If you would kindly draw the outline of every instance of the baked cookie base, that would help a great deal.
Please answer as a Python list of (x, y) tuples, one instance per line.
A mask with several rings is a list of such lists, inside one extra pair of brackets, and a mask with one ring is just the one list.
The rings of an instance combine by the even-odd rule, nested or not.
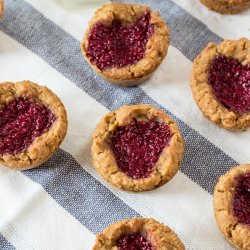
[(127, 80), (121, 80), (109, 78), (103, 76), (104, 79), (109, 82), (114, 84), (127, 87), (131, 87), (139, 85), (149, 79), (149, 78), (154, 74), (152, 73), (149, 74), (139, 78)]
[(86, 60), (88, 62), (92, 69), (94, 69), (96, 73), (106, 81), (112, 84), (118, 85), (120, 86), (131, 87), (139, 85), (147, 80), (152, 76), (154, 72), (148, 74), (141, 77), (130, 79), (125, 79), (113, 78), (108, 76), (107, 77), (105, 73), (104, 75), (102, 70), (101, 72), (96, 66), (91, 63), (89, 59), (86, 55), (85, 50), (84, 52), (82, 48), (82, 53), (83, 53)]
[(13, 166), (9, 164), (3, 163), (0, 161), (0, 164), (5, 167), (7, 167), (14, 170), (21, 171), (29, 170), (34, 168), (38, 168), (39, 167), (50, 159), (55, 153), (57, 149), (55, 151), (50, 154), (47, 158), (40, 161), (38, 163), (32, 164), (25, 166), (17, 166), (15, 165)]

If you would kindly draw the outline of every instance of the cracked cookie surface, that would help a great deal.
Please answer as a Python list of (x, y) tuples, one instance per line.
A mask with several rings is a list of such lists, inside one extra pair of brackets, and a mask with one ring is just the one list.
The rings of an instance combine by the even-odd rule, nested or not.
[[(208, 45), (194, 61), (191, 80), (191, 87), (195, 101), (202, 112), (208, 119), (222, 127), (231, 130), (246, 130), (250, 125), (249, 99), (250, 91), (249, 79), (250, 63), (250, 41), (245, 38), (238, 40), (226, 40), (217, 45), (210, 43)], [(245, 73), (244, 84), (239, 87), (244, 87), (247, 108), (246, 106), (240, 109), (246, 112), (237, 112), (222, 104), (221, 100), (216, 97), (213, 87), (209, 81), (209, 77), (211, 66), (216, 58), (223, 57), (233, 60), (244, 67)], [(236, 91), (235, 93), (231, 93), (231, 95), (238, 95), (234, 97), (235, 101), (239, 100), (237, 106), (242, 105), (241, 96)], [(225, 80), (223, 83), (226, 87), (226, 83), (225, 79), (227, 75), (226, 74), (220, 78)], [(230, 99), (224, 103), (233, 103)], [(239, 73), (235, 71), (235, 75), (230, 76), (230, 78), (235, 76)], [(233, 85), (227, 87), (233, 89)], [(238, 78), (239, 83), (243, 80)], [(223, 97), (223, 93), (221, 92), (221, 96)]]
[(250, 6), (250, 0), (209, 0), (200, 0), (201, 2), (202, 3), (212, 10), (218, 12), (222, 14), (235, 14), (243, 11), (249, 8)]
[[(134, 241), (134, 246), (143, 245), (144, 248), (136, 248), (136, 249), (159, 250), (184, 250), (185, 248), (183, 244), (175, 232), (174, 232), (168, 227), (164, 225), (153, 219), (143, 218), (134, 218), (134, 219), (117, 222), (111, 225), (105, 229), (102, 233), (97, 235), (95, 244), (92, 250), (110, 250), (115, 249), (119, 250), (128, 249), (129, 245), (127, 244), (132, 244), (132, 236), (137, 236), (138, 241), (135, 243)], [(130, 238), (130, 240), (126, 239)]]
[[(178, 171), (183, 154), (184, 148), (184, 142), (177, 125), (174, 121), (163, 112), (149, 105), (134, 105), (130, 106), (124, 106), (117, 110), (111, 112), (102, 118), (93, 135), (92, 148), (93, 165), (101, 176), (108, 182), (116, 187), (124, 190), (137, 192), (140, 191), (151, 190), (161, 186), (170, 180), (176, 173)], [(112, 149), (112, 137), (118, 128), (125, 127), (131, 125), (135, 120), (142, 121), (145, 126), (145, 122), (151, 121), (166, 125), (171, 133), (171, 136), (166, 145), (160, 151), (160, 155), (158, 155), (153, 167), (150, 166), (150, 174), (144, 178), (134, 178), (128, 175), (119, 167)], [(134, 150), (138, 149), (137, 140), (135, 140)], [(148, 139), (138, 142), (147, 143)], [(130, 169), (129, 172), (134, 174), (136, 172)], [(152, 142), (153, 144), (156, 138), (152, 138)], [(132, 166), (136, 166), (135, 161)], [(137, 177), (143, 175), (136, 174)], [(133, 138), (137, 137), (133, 134)], [(120, 147), (124, 149), (124, 145)], [(136, 155), (132, 157), (135, 159)]]
[[(0, 164), (19, 170), (23, 170), (37, 167), (50, 158), (57, 149), (65, 137), (67, 129), (67, 116), (65, 108), (59, 98), (50, 90), (47, 87), (36, 84), (29, 81), (23, 81), (15, 83), (10, 82), (0, 83), (0, 106), (2, 122), (1, 125), (3, 129), (1, 138), (3, 146), (0, 155)], [(11, 110), (15, 110), (15, 115), (10, 117)], [(10, 143), (8, 147), (5, 142)], [(30, 126), (30, 130), (27, 130), (28, 126)], [(5, 133), (11, 133), (9, 135)], [(26, 137), (26, 132), (28, 133)]]
[[(218, 225), (220, 230), (228, 241), (238, 249), (249, 250), (250, 248), (250, 227), (249, 223), (250, 219), (245, 217), (250, 217), (249, 211), (249, 200), (250, 195), (249, 184), (249, 180), (244, 183), (248, 186), (243, 186), (242, 179), (240, 184), (238, 183), (239, 179), (247, 175), (250, 179), (250, 164), (243, 164), (229, 170), (225, 175), (221, 176), (215, 188), (214, 195), (214, 211), (216, 219)], [(241, 207), (239, 203), (240, 202), (248, 203), (248, 204), (241, 204)], [(242, 195), (246, 196), (243, 200)]]
[[(161, 63), (166, 56), (169, 45), (169, 31), (164, 21), (160, 18), (159, 14), (154, 13), (151, 9), (145, 6), (119, 3), (111, 3), (105, 5), (96, 11), (94, 16), (89, 23), (89, 28), (86, 32), (83, 40), (81, 44), (82, 51), (85, 58), (93, 69), (105, 79), (110, 82), (120, 85), (129, 86), (137, 85), (151, 76), (151, 75)], [(92, 31), (96, 26), (101, 24), (104, 27), (110, 27), (115, 23), (119, 23), (125, 27), (132, 25), (145, 15), (145, 13), (150, 14), (150, 25), (153, 26), (153, 32), (148, 38), (145, 45), (146, 46), (144, 56), (135, 63), (120, 68), (118, 67), (112, 67), (104, 69), (99, 69), (96, 65), (92, 63), (87, 53), (89, 42), (88, 40)], [(137, 39), (137, 35), (133, 30), (133, 39)], [(112, 47), (112, 38), (108, 47)], [(126, 32), (126, 36), (129, 34), (129, 28)]]

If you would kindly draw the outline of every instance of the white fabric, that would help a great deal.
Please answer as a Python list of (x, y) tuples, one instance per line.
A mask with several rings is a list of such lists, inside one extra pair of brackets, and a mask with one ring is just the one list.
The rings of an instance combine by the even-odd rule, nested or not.
[(225, 39), (237, 39), (241, 37), (249, 37), (250, 33), (249, 28), (250, 9), (236, 15), (222, 15), (219, 13), (211, 11), (197, 0), (175, 0), (174, 2), (198, 19), (208, 26), (211, 30), (220, 36)]
[(1, 185), (0, 192), (0, 198), (1, 202), (0, 209), (0, 231), (2, 235), (18, 249), (85, 249), (90, 248), (94, 241), (94, 235), (64, 209), (53, 199), (49, 196), (43, 188), (18, 172), (2, 167), (0, 173), (0, 181)]

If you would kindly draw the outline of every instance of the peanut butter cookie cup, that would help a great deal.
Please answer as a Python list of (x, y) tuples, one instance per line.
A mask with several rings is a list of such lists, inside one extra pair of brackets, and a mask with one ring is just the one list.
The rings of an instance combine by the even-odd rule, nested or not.
[(145, 6), (135, 5), (120, 3), (110, 3), (97, 10), (94, 16), (89, 23), (89, 28), (85, 35), (81, 45), (82, 51), (84, 56), (92, 68), (105, 79), (110, 82), (120, 85), (129, 86), (137, 85), (151, 76), (151, 75), (161, 63), (167, 53), (169, 45), (169, 31), (164, 21), (160, 17), (158, 13), (154, 13), (151, 9)]
[(250, 248), (250, 164), (244, 164), (233, 168), (225, 174), (221, 176), (215, 188), (214, 195), (214, 211), (217, 223), (222, 233), (226, 239), (238, 249), (249, 250)]
[(128, 250), (132, 249), (151, 250), (184, 250), (185, 248), (183, 244), (177, 235), (168, 227), (164, 225), (153, 219), (139, 218), (134, 218), (136, 219), (127, 220), (115, 223), (111, 225), (103, 231), (103, 233), (97, 235), (96, 242), (92, 250)]
[(184, 149), (184, 142), (177, 125), (174, 121), (163, 112), (149, 105), (134, 105), (132, 106), (124, 106), (117, 110), (111, 112), (104, 116), (98, 125), (93, 135), (92, 152), (94, 166), (102, 177), (114, 186), (125, 190), (138, 192), (139, 191), (151, 190), (163, 185), (167, 182), (175, 175), (179, 168)]
[(0, 86), (0, 164), (19, 170), (31, 169), (40, 165), (53, 155), (63, 140), (67, 130), (67, 117), (65, 109), (59, 98), (50, 90), (46, 87), (27, 81), (22, 81), (15, 83), (9, 82), (1, 83)]
[(191, 82), (191, 86), (194, 98), (198, 106), (204, 115), (210, 120), (222, 127), (232, 130), (242, 130), (247, 129), (250, 125), (250, 41), (245, 38), (238, 40), (226, 40), (217, 45), (210, 43), (208, 45), (195, 60), (193, 66)]

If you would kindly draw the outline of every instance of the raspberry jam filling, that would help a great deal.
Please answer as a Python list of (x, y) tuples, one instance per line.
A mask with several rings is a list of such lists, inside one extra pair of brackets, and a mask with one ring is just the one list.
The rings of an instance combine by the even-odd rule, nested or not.
[(250, 64), (243, 65), (238, 60), (231, 57), (227, 57), (222, 55), (220, 55), (215, 57), (215, 58), (211, 64), (208, 79), (211, 86), (212, 86), (213, 92), (216, 97), (218, 101), (231, 111), (239, 113), (245, 113), (250, 111)]
[(168, 144), (172, 135), (170, 129), (166, 124), (153, 121), (140, 121), (134, 120), (130, 125), (118, 127), (118, 128), (113, 134), (111, 138), (111, 147), (113, 152), (119, 168), (130, 177), (134, 179), (138, 179), (145, 178), (149, 177), (162, 151)]
[(35, 138), (41, 135), (49, 129), (55, 120), (55, 116), (49, 109), (42, 105), (38, 103), (33, 102), (27, 99), (22, 97), (18, 97), (13, 100), (0, 111), (0, 154), (4, 154), (9, 153), (15, 155), (26, 149), (33, 142)]
[(250, 227), (250, 173), (246, 173), (246, 174), (241, 175), (236, 178), (236, 185), (235, 190), (233, 207), (234, 213), (240, 223), (249, 225)]
[(106, 26), (101, 23), (97, 23), (91, 30), (88, 39), (88, 45), (86, 51), (86, 53), (92, 64), (96, 65), (100, 70), (102, 70), (113, 67), (120, 68), (129, 65), (133, 64), (144, 58), (146, 49), (146, 45), (149, 39), (152, 35), (154, 31), (154, 25), (150, 23), (151, 17), (149, 12), (147, 12), (139, 18), (135, 23), (127, 25), (123, 25), (120, 21), (114, 20), (110, 26)]
[(124, 235), (116, 242), (116, 246), (118, 247), (118, 250), (151, 250), (153, 249), (151, 243), (147, 241), (147, 239), (141, 235), (137, 233), (132, 233), (134, 234)]

